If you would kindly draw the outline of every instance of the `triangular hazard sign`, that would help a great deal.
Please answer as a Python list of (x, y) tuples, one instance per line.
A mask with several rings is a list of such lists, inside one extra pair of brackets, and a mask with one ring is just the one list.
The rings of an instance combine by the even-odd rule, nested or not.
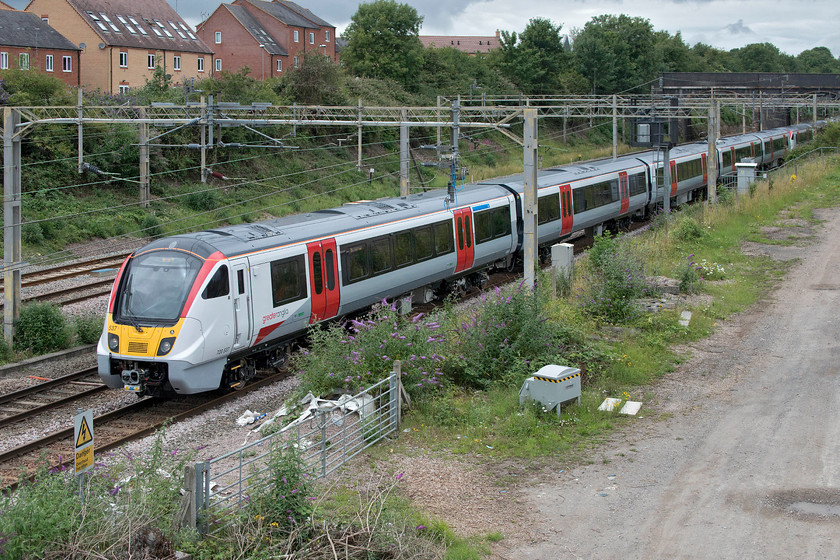
[(82, 417), (82, 419), (77, 438), (75, 446), (77, 449), (93, 441), (92, 434), (85, 417)]

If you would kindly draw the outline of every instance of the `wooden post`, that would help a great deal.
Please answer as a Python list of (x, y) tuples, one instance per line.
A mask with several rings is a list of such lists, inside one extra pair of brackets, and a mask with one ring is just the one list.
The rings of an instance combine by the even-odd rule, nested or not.
[(717, 165), (717, 159), (716, 142), (717, 138), (716, 109), (717, 104), (713, 97), (709, 107), (707, 130), (708, 143), (707, 164), (707, 198), (710, 203), (714, 203), (716, 199)]
[(184, 493), (181, 498), (178, 516), (176, 523), (179, 527), (188, 527), (192, 529), (196, 528), (197, 515), (195, 493), (196, 485), (196, 471), (195, 466), (187, 464), (185, 468), (183, 489)]
[(201, 175), (201, 182), (206, 184), (207, 173), (206, 160), (207, 142), (206, 144), (207, 134), (207, 107), (205, 101), (205, 97), (201, 96), (200, 100), (201, 108), (201, 121), (202, 123), (200, 128), (201, 138), (200, 169)]
[(83, 174), (83, 126), (82, 122), (83, 114), (83, 90), (80, 86), (77, 91), (77, 103), (78, 125), (77, 129), (78, 131), (77, 147), (78, 157), (78, 173)]

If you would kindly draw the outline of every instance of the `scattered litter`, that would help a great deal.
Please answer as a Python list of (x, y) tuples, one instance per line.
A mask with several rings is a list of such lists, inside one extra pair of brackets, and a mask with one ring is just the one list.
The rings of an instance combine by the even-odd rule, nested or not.
[(617, 477), (616, 476), (615, 474), (612, 474), (607, 476), (608, 479), (613, 480)]
[[(343, 395), (337, 400), (320, 399), (310, 392), (300, 400), (300, 405), (309, 405), (298, 418), (283, 427), (281, 431), (285, 431), (304, 422), (318, 412), (332, 412), (333, 417), (332, 422), (339, 425), (343, 422), (343, 414), (357, 412), (362, 417), (373, 415), (375, 411), (375, 400), (370, 395), (362, 394), (355, 398), (349, 395)], [(273, 416), (252, 431), (258, 432), (264, 427), (273, 423), (277, 418), (289, 415), (289, 409), (284, 404)], [(260, 418), (266, 415), (264, 413)]]
[(680, 325), (684, 327), (688, 327), (692, 316), (692, 312), (690, 311), (682, 311), (680, 316), (679, 323)]
[[(626, 401), (623, 407), (619, 411), (620, 414), (631, 415), (636, 415), (642, 406), (642, 402), (632, 401)], [(606, 398), (598, 408), (598, 410), (610, 412), (614, 410), (616, 406), (624, 402), (622, 399), (614, 398)]]
[(601, 497), (605, 497), (609, 494), (605, 493), (599, 493), (598, 495)]
[(642, 406), (642, 402), (632, 401), (627, 401), (626, 403), (619, 412), (620, 414), (631, 415), (636, 415)]
[(495, 448), (489, 445), (486, 445), (486, 448), (491, 449), (491, 450)]
[(613, 411), (618, 404), (622, 402), (622, 399), (614, 398), (606, 398), (602, 404), (598, 408), (598, 410), (603, 411)]
[(266, 413), (261, 413), (254, 411), (246, 410), (236, 421), (237, 425), (242, 426), (252, 424), (258, 420), (266, 416)]

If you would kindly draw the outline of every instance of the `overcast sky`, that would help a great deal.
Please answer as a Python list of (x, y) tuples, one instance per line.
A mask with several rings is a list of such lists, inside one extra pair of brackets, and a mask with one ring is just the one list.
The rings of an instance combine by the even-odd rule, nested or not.
[[(648, 19), (656, 31), (681, 32), (684, 41), (690, 46), (700, 42), (726, 50), (752, 43), (770, 42), (785, 53), (793, 55), (817, 46), (827, 46), (836, 58), (840, 55), (840, 0), (517, 0), (407, 0), (424, 19), (421, 35), (494, 35), (497, 29), (521, 32), (532, 17), (543, 17), (562, 27), (561, 32), (567, 34), (582, 27), (594, 16), (605, 14), (621, 14)], [(360, 4), (352, 0), (296, 0), (299, 4), (336, 26), (339, 36)], [(220, 3), (213, 0), (167, 0), (186, 21), (194, 26), (215, 10)], [(5, 0), (20, 9), (26, 5), (26, 0)]]

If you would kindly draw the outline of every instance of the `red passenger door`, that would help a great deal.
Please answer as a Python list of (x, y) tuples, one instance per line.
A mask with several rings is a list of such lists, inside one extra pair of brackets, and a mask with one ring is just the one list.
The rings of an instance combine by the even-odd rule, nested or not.
[(561, 186), (559, 191), (560, 195), (562, 224), (561, 235), (565, 235), (571, 232), (573, 225), (573, 216), (572, 197), (571, 186), (567, 184)]
[(623, 171), (619, 173), (619, 192), (621, 203), (620, 210), (620, 214), (623, 214), (627, 212), (629, 208), (629, 183), (628, 176), (627, 172)]
[(677, 169), (676, 163), (673, 159), (670, 163), (671, 177), (670, 176), (671, 182), (671, 190), (670, 197), (676, 196), (678, 184)]
[(729, 147), (730, 151), (732, 164), (732, 171), (735, 171), (736, 169), (735, 165), (736, 163), (735, 148), (733, 147)]
[(340, 292), (338, 279), (336, 243), (334, 239), (321, 240), (307, 244), (309, 263), (311, 309), (310, 324), (334, 317), (338, 311), (340, 300)]
[(471, 216), (471, 209), (466, 208), (457, 210), (454, 212), (456, 244), (457, 262), (455, 272), (460, 272), (468, 269), (472, 267), (474, 259), (474, 255), (473, 238)]
[(707, 153), (701, 153), (701, 160), (703, 180), (703, 185), (708, 185), (708, 176), (707, 157)]

